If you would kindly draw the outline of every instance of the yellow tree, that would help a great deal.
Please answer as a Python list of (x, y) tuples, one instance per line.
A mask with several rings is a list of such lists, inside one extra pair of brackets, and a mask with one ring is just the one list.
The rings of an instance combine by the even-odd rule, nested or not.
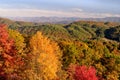
[(17, 31), (10, 29), (8, 31), (10, 38), (13, 38), (15, 43), (16, 48), (19, 54), (22, 54), (25, 47), (25, 41), (23, 36), (21, 35), (23, 34), (21, 34)]
[(41, 35), (43, 34), (41, 32), (37, 32), (30, 40), (30, 47), (32, 54), (32, 59), (31, 64), (32, 62), (31, 66), (33, 67), (32, 70), (33, 68), (32, 72), (33, 70), (33, 75), (37, 75), (33, 78), (30, 79), (33, 80), (37, 80), (35, 79), (46, 80), (52, 80), (57, 78), (57, 73), (59, 70), (61, 66), (60, 63), (60, 57), (61, 53), (59, 49), (59, 48), (56, 43), (51, 41), (47, 38)]

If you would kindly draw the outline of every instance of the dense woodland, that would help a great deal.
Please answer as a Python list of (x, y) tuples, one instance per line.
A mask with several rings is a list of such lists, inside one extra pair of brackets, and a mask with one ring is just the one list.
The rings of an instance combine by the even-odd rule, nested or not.
[(0, 80), (120, 80), (120, 28), (119, 23), (105, 22), (82, 21), (79, 21), (68, 24), (44, 24), (32, 23), (18, 22), (14, 22), (7, 20), (2, 20), (4, 21), (0, 21), (0, 73)]

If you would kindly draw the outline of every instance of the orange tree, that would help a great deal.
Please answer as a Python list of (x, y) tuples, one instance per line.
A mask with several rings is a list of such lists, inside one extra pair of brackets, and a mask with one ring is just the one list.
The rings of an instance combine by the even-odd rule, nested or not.
[(1, 26), (0, 24), (0, 79), (3, 80), (8, 80), (9, 78), (9, 80), (14, 78), (19, 79), (18, 70), (23, 63), (22, 59), (17, 55), (17, 51), (15, 47), (16, 47), (14, 44), (14, 40), (10, 38), (7, 30), (7, 26), (2, 24)]

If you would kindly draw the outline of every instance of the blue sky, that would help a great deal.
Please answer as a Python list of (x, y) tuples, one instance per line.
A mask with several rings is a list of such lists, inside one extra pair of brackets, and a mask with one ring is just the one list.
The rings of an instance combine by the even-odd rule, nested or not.
[(120, 0), (0, 0), (0, 16), (14, 17), (18, 16), (23, 17), (34, 17), (47, 16), (47, 17), (51, 16), (66, 17), (81, 17), (85, 18), (92, 17), (120, 17), (120, 4), (119, 6)]

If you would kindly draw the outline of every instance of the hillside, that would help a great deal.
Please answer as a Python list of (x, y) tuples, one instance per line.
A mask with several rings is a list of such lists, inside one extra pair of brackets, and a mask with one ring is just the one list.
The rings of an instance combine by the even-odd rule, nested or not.
[(11, 20), (7, 18), (0, 18), (0, 23), (2, 24), (6, 24), (10, 27), (15, 28), (23, 26), (30, 26), (38, 24), (38, 23), (27, 22), (21, 21), (17, 21)]
[[(115, 23), (109, 22), (110, 23), (102, 22), (86, 21), (76, 21), (78, 22), (74, 22), (67, 25), (63, 24), (43, 24), (28, 26), (27, 25), (20, 27), (15, 28), (20, 31), (23, 34), (32, 35), (36, 33), (38, 31), (44, 32), (43, 33), (43, 34), (51, 38), (51, 39), (58, 40), (63, 40), (65, 39), (70, 40), (68, 39), (73, 40), (81, 40), (83, 41), (92, 39), (105, 38), (109, 39), (114, 40), (113, 38), (107, 37), (107, 35), (111, 35), (112, 34), (108, 31), (111, 31), (111, 27), (113, 31), (116, 27), (117, 25), (118, 27), (119, 23)], [(120, 37), (118, 36), (120, 35), (116, 34), (115, 34), (117, 38), (117, 36)], [(120, 32), (118, 31), (117, 31), (118, 33)], [(116, 40), (117, 41), (118, 41), (118, 39)]]
[[(3, 24), (7, 24), (11, 29), (15, 29), (19, 31), (23, 34), (27, 34), (32, 35), (36, 33), (38, 31), (42, 31), (44, 34), (45, 35), (53, 39), (58, 40), (66, 39), (75, 40), (84, 40), (82, 41), (90, 39), (105, 38), (113, 40), (119, 41), (119, 33), (120, 31), (117, 30), (117, 34), (116, 32), (112, 32), (112, 31), (116, 31), (116, 27), (120, 28), (119, 27), (118, 25), (120, 24), (120, 23), (112, 22), (104, 22), (88, 21), (77, 21), (67, 24), (53, 24), (45, 23), (47, 24), (29, 22), (17, 21), (13, 21), (6, 18), (0, 18), (0, 23)], [(114, 33), (114, 37), (113, 35)]]
[[(0, 80), (38, 80), (36, 79), (47, 80), (79, 80), (81, 77), (85, 80), (119, 80), (120, 78), (120, 69), (119, 71), (120, 63), (120, 23), (110, 22), (85, 21), (75, 21), (68, 24), (62, 24), (38, 23), (13, 21), (8, 19), (0, 18), (0, 53), (1, 51), (0, 58)], [(81, 74), (84, 73), (86, 74)], [(87, 78), (86, 76), (87, 73)], [(90, 76), (92, 75), (93, 77)]]

